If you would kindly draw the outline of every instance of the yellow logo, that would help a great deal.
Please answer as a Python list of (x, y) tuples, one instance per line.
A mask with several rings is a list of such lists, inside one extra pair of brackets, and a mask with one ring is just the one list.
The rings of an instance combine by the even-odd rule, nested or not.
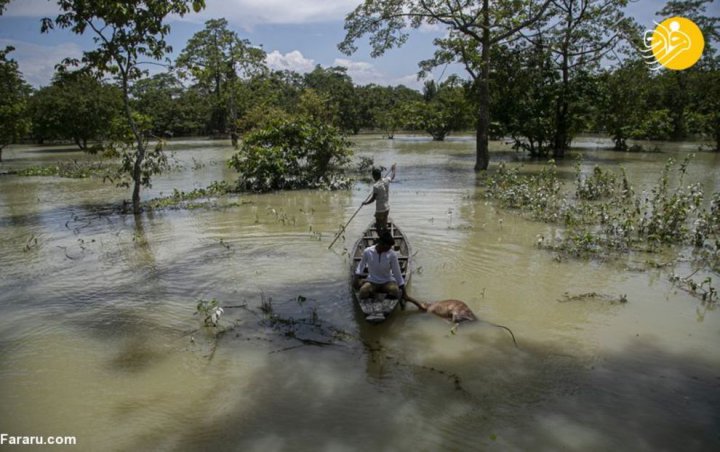
[(673, 17), (656, 24), (655, 30), (647, 30), (644, 35), (645, 51), (643, 49), (644, 57), (653, 70), (658, 70), (662, 67), (673, 70), (684, 70), (695, 64), (701, 57), (704, 47), (704, 39), (701, 31), (693, 21), (682, 17)]

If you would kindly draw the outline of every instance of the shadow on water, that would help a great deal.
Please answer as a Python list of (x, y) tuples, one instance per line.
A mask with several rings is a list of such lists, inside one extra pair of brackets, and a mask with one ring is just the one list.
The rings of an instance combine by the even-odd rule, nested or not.
[(638, 339), (637, 343), (620, 353), (612, 355), (590, 367), (576, 377), (576, 391), (551, 397), (527, 410), (527, 418), (514, 423), (507, 423), (503, 432), (498, 432), (499, 445), (521, 450), (539, 450), (536, 444), (543, 444), (542, 450), (678, 450), (693, 451), (716, 450), (720, 447), (720, 378), (716, 365), (703, 358), (669, 353), (646, 341)]
[[(517, 350), (507, 338), (476, 325), (464, 325), (459, 335), (442, 339), (428, 336), (428, 330), (436, 334), (437, 320), (429, 316), (409, 327), (403, 320), (420, 313), (396, 313), (396, 321), (377, 328), (359, 324), (359, 337), (346, 341), (342, 347), (277, 347), (293, 339), (274, 337), (265, 342), (250, 339), (252, 332), (235, 331), (223, 336), (211, 367), (258, 353), (264, 356), (242, 380), (219, 382), (220, 393), (211, 390), (195, 410), (215, 416), (194, 419), (184, 428), (167, 431), (154, 428), (139, 436), (144, 445), (195, 450), (234, 448), (240, 450), (376, 450), (418, 448), (430, 450), (474, 450), (496, 447), (515, 450), (712, 450), (720, 446), (720, 383), (716, 367), (700, 358), (668, 353), (642, 341), (599, 362), (568, 354), (554, 345), (524, 340)], [(393, 329), (403, 327), (403, 343), (394, 338)], [(226, 408), (219, 413), (211, 407), (219, 403)]]

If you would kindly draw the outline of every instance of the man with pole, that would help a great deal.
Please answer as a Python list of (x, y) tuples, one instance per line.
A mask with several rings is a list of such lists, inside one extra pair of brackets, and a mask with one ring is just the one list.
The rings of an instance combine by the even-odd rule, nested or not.
[(375, 202), (376, 206), (375, 216), (376, 220), (376, 229), (381, 230), (385, 230), (387, 226), (389, 214), (389, 188), (390, 182), (394, 180), (396, 173), (396, 163), (393, 163), (390, 170), (390, 175), (386, 177), (382, 177), (382, 171), (378, 168), (372, 169), (372, 176), (375, 182), (373, 186), (373, 192), (372, 197), (363, 203), (363, 205), (368, 205)]
[(363, 206), (376, 202), (376, 227), (378, 231), (387, 229), (387, 225), (389, 214), (389, 184), (395, 178), (396, 170), (396, 163), (392, 163), (389, 177), (382, 177), (382, 171), (378, 168), (372, 169), (372, 175), (375, 182), (373, 186), (373, 194), (365, 201), (364, 201), (347, 222), (336, 235), (333, 241), (328, 247), (329, 250), (341, 235)]

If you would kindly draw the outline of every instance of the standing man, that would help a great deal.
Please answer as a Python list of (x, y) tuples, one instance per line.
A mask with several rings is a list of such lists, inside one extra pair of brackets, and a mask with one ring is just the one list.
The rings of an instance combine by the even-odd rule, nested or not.
[(390, 182), (394, 180), (396, 173), (396, 163), (393, 163), (391, 167), (391, 173), (389, 177), (382, 178), (382, 171), (378, 168), (373, 168), (372, 172), (372, 176), (375, 182), (373, 186), (373, 193), (371, 198), (363, 203), (364, 206), (376, 201), (376, 210), (375, 214), (376, 222), (376, 227), (378, 231), (386, 229), (389, 215), (389, 188)]
[[(394, 244), (394, 239), (389, 230), (383, 230), (380, 234), (378, 241), (375, 245), (366, 248), (355, 272), (354, 281), (355, 287), (359, 287), (359, 298), (364, 299), (371, 298), (377, 293), (385, 293), (394, 298), (402, 299), (404, 291), (405, 282), (401, 272), (397, 253), (392, 248)], [(368, 270), (368, 276), (366, 280), (361, 280), (366, 266)]]

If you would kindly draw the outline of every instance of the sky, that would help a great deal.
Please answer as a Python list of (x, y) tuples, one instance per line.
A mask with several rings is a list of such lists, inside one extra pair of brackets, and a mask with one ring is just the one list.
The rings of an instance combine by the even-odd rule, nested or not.
[[(206, 0), (206, 8), (198, 14), (190, 14), (182, 18), (176, 17), (169, 21), (171, 32), (168, 39), (174, 50), (169, 56), (174, 59), (192, 35), (204, 28), (204, 22), (210, 19), (225, 18), (234, 32), (267, 51), (267, 65), (273, 69), (286, 69), (304, 73), (310, 71), (318, 64), (324, 67), (344, 66), (356, 84), (405, 85), (419, 90), (423, 82), (417, 80), (418, 62), (433, 56), (432, 40), (443, 33), (442, 28), (426, 26), (412, 32), (410, 39), (403, 47), (389, 51), (379, 58), (371, 58), (367, 40), (360, 41), (359, 50), (351, 56), (344, 55), (336, 47), (344, 38), (344, 18), (363, 0)], [(10, 45), (17, 49), (9, 55), (17, 61), (26, 81), (35, 87), (48, 85), (54, 72), (54, 66), (66, 57), (81, 57), (82, 51), (93, 47), (91, 36), (78, 36), (66, 30), (54, 30), (46, 34), (40, 34), (40, 20), (44, 17), (54, 17), (58, 12), (55, 2), (48, 0), (12, 0), (0, 20), (0, 48)], [(632, 0), (625, 11), (648, 29), (654, 28), (653, 21), (661, 19), (654, 14), (665, 5), (665, 0)], [(447, 70), (438, 69), (432, 76), (437, 82), (455, 70), (462, 73), (461, 69), (452, 67)], [(720, 17), (720, 0), (715, 0), (708, 12)]]

